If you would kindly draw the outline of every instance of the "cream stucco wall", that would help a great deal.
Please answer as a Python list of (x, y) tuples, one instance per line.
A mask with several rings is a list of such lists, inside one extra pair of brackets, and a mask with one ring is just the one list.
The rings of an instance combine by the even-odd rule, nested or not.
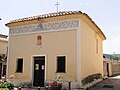
[[(82, 79), (87, 76), (95, 73), (101, 73), (103, 76), (103, 63), (102, 56), (103, 58), (102, 54), (103, 56), (102, 52), (103, 54), (102, 49), (103, 49), (102, 46), (102, 40), (98, 35), (93, 29), (87, 22), (85, 23), (82, 19), (81, 22), (81, 79)], [(98, 40), (98, 45), (97, 47), (96, 41)], [(97, 48), (98, 46), (98, 51), (97, 53)]]
[[(46, 80), (53, 80), (57, 75), (61, 75), (62, 76), (64, 80), (76, 80), (77, 78), (76, 74), (77, 72), (77, 65), (76, 67), (77, 61), (76, 63), (77, 55), (77, 46), (76, 48), (77, 39), (76, 41), (77, 30), (72, 30), (68, 31), (64, 31), (46, 32), (34, 34), (22, 35), (10, 36), (9, 56), (8, 70), (8, 74), (14, 74), (17, 79), (19, 79), (30, 80), (32, 77), (32, 57), (34, 55), (45, 55), (46, 57)], [(66, 56), (66, 73), (56, 73), (56, 57), (59, 56)], [(22, 61), (24, 62), (23, 73), (15, 73), (16, 69), (16, 62), (17, 58), (21, 58), (21, 56), (24, 60)], [(39, 49), (36, 44), (38, 35), (42, 35), (42, 45)]]
[[(64, 81), (79, 81), (81, 80), (88, 75), (96, 73), (100, 73), (103, 74), (103, 70), (102, 53), (102, 45), (103, 35), (99, 32), (99, 33), (95, 31), (100, 31), (94, 25), (87, 17), (87, 21), (82, 15), (76, 14), (75, 15), (57, 16), (59, 17), (45, 18), (45, 19), (29, 21), (16, 23), (10, 24), (9, 27), (12, 31), (12, 28), (21, 26), (28, 25), (36, 24), (46, 22), (53, 22), (63, 20), (76, 19), (80, 20), (80, 27), (76, 29), (70, 30), (64, 30), (60, 31), (58, 30), (50, 32), (43, 32), (15, 35), (10, 35), (9, 44), (9, 48), (8, 75), (14, 74), (16, 78), (16, 79), (27, 80), (32, 80), (33, 74), (33, 56), (36, 55), (45, 55), (46, 67), (45, 75), (46, 74), (45, 80), (53, 80), (57, 75), (61, 75)], [(66, 73), (56, 73), (56, 57), (59, 56), (66, 56)], [(16, 73), (16, 60), (19, 58), (23, 58), (23, 73)], [(37, 44), (37, 38), (38, 34), (42, 36), (42, 46), (38, 47), (37, 48), (36, 42)], [(96, 41), (98, 38), (98, 53), (96, 53)]]
[(6, 40), (0, 40), (0, 54), (6, 54), (7, 49), (8, 45), (8, 41)]

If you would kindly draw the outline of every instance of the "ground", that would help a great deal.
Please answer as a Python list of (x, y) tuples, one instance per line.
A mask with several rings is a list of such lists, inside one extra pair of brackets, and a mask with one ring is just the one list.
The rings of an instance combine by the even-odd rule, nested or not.
[(87, 90), (120, 90), (120, 76), (115, 76), (117, 77), (111, 77), (98, 83)]

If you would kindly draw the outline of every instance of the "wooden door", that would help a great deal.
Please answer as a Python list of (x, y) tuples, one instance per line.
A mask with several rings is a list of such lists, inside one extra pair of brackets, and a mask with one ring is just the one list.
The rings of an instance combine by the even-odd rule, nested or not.
[(45, 71), (45, 56), (42, 56), (38, 57), (34, 57), (34, 75), (33, 82), (33, 86), (37, 86), (44, 87), (44, 83)]

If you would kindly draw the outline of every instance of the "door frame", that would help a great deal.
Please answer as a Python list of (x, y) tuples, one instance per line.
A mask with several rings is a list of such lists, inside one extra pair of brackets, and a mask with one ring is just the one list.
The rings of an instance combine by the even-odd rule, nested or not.
[(3, 63), (0, 63), (1, 70), (0, 73), (0, 80), (2, 77), (3, 67)]
[(106, 63), (106, 64), (107, 76), (109, 77), (110, 76), (109, 73), (109, 63)]
[(44, 55), (32, 55), (31, 58), (32, 58), (31, 61), (31, 73), (30, 74), (32, 82), (32, 86), (33, 88), (34, 76), (34, 57), (40, 57), (44, 56), (45, 58), (45, 66), (44, 77), (44, 81), (46, 81), (46, 68), (47, 70), (46, 66), (47, 64), (46, 57), (48, 56)]

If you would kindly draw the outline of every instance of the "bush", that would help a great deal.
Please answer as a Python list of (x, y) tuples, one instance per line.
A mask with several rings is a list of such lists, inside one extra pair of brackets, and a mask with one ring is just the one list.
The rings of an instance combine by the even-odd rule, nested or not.
[(97, 74), (93, 74), (86, 77), (81, 81), (82, 85), (84, 85), (90, 83), (95, 80), (103, 77), (102, 76), (100, 73), (95, 73)]
[(52, 82), (48, 83), (49, 88), (51, 86), (62, 86), (62, 78), (59, 74)]
[(22, 82), (17, 86), (20, 87), (18, 86), (25, 88), (31, 88), (32, 86), (32, 82)]
[(7, 82), (0, 82), (0, 88), (8, 88), (9, 90), (13, 89), (14, 85), (13, 83)]
[(0, 81), (0, 90), (10, 90), (14, 88), (14, 85), (11, 81), (12, 78), (13, 80), (14, 76), (15, 75), (10, 75), (10, 77), (8, 79), (6, 76), (2, 77), (2, 79)]

